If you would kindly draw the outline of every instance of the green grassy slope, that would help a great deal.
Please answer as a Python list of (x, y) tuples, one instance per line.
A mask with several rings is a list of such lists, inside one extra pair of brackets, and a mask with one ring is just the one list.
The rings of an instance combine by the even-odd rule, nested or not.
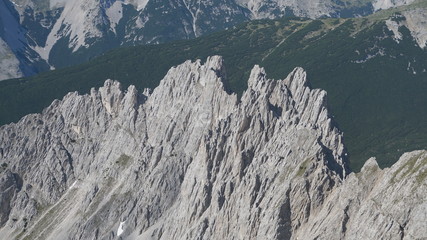
[(84, 64), (46, 73), (30, 78), (11, 81), (0, 82), (0, 124), (16, 121), (25, 114), (32, 112), (39, 112), (55, 98), (60, 98), (69, 91), (88, 92), (91, 87), (100, 87), (106, 78), (119, 80), (125, 85), (134, 84), (140, 89), (145, 87), (154, 88), (170, 67), (181, 63), (187, 59), (204, 59), (208, 56), (217, 54), (224, 56), (228, 77), (226, 85), (228, 90), (240, 93), (246, 88), (246, 81), (250, 70), (255, 63), (265, 67), (270, 78), (283, 78), (296, 66), (304, 67), (313, 86), (328, 91), (330, 107), (335, 118), (344, 132), (345, 139), (350, 155), (351, 167), (357, 171), (366, 159), (376, 155), (381, 166), (389, 166), (405, 151), (427, 148), (427, 95), (427, 73), (422, 71), (427, 68), (427, 51), (416, 46), (407, 29), (401, 28), (405, 38), (398, 44), (390, 37), (392, 33), (388, 31), (383, 22), (378, 18), (309, 20), (299, 19), (263, 20), (247, 23), (229, 30), (189, 41), (184, 41), (161, 45), (126, 48), (115, 50)]

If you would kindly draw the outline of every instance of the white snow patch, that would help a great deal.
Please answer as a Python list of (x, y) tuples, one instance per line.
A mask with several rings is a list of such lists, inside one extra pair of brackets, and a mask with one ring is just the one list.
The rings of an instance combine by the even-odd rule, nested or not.
[(77, 182), (77, 180), (68, 188), (70, 189), (74, 188)]
[(117, 232), (117, 236), (120, 236), (124, 231), (124, 227), (125, 221), (124, 221), (122, 222), (121, 222), (118, 228)]

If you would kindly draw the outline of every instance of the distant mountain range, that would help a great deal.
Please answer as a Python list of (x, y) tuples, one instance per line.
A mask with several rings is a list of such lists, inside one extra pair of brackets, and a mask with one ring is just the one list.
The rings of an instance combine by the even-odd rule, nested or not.
[(276, 0), (263, 1), (259, 0), (224, 0), (220, 1), (206, 0), (199, 1), (185, 0), (173, 1), (151, 0), (125, 0), (121, 1), (109, 0), (77, 0), (73, 1), (57, 0), (45, 0), (41, 1), (25, 0), (0, 0), (0, 80), (4, 79), (28, 76), (51, 69), (72, 65), (86, 61), (111, 49), (121, 46), (129, 46), (141, 44), (156, 44), (179, 39), (188, 39), (200, 36), (204, 34), (232, 27), (249, 20), (267, 18), (271, 19), (286, 16), (295, 16), (312, 18), (327, 17), (351, 17), (367, 15), (379, 10), (411, 3), (415, 0), (402, 0), (398, 1), (384, 0), (303, 0), (299, 1), (289, 0), (282, 1)]

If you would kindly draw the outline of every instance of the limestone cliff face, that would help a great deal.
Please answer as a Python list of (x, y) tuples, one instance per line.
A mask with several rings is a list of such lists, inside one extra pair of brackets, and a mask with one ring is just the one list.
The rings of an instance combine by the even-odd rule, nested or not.
[(387, 9), (404, 5), (408, 5), (414, 2), (416, 2), (416, 0), (374, 0), (372, 3), (375, 10), (386, 9)]
[(225, 76), (222, 58), (215, 56), (207, 59), (205, 63), (188, 61), (171, 69), (155, 90), (138, 93), (134, 86), (121, 91), (120, 83), (108, 80), (103, 87), (87, 95), (69, 94), (61, 101), (57, 100), (41, 114), (28, 115), (16, 124), (0, 127), (0, 220), (2, 236), (21, 239), (320, 239), (358, 239), (365, 236), (390, 236), (398, 238), (426, 237), (427, 233), (421, 220), (427, 212), (425, 202), (427, 194), (425, 182), (427, 153), (422, 151), (406, 154), (392, 169), (380, 170), (371, 158), (360, 174), (349, 174), (342, 134), (334, 125), (328, 114), (325, 91), (310, 88), (304, 71), (300, 68), (293, 70), (285, 80), (268, 80), (262, 67), (254, 66), (248, 82), (248, 88), (240, 99), (224, 90), (222, 80)]
[(334, 189), (333, 193), (329, 195), (328, 201), (321, 207), (319, 211), (311, 216), (307, 224), (300, 229), (294, 236), (299, 239), (314, 239), (319, 236), (324, 239), (427, 239), (427, 224), (425, 220), (427, 216), (427, 151), (415, 151), (403, 155), (398, 162), (389, 169), (380, 170), (374, 158), (369, 159), (365, 164), (360, 173), (351, 173), (339, 188)]

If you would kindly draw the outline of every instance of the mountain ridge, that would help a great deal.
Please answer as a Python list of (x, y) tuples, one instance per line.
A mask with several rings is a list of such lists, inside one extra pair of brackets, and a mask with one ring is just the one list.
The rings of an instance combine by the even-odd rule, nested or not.
[[(403, 153), (427, 147), (424, 139), (427, 135), (425, 121), (427, 114), (423, 107), (426, 103), (423, 91), (427, 88), (424, 81), (427, 57), (425, 49), (421, 49), (407, 25), (404, 15), (395, 13), (400, 9), (393, 9), (385, 14), (381, 12), (369, 17), (357, 19), (330, 19), (312, 20), (296, 18), (288, 18), (276, 20), (259, 20), (243, 24), (235, 28), (196, 39), (165, 44), (118, 49), (82, 65), (46, 73), (38, 77), (0, 82), (0, 113), (0, 124), (16, 121), (28, 113), (43, 111), (55, 98), (59, 99), (68, 92), (75, 91), (87, 94), (92, 86), (101, 87), (105, 79), (117, 79), (125, 86), (134, 85), (139, 89), (155, 88), (169, 68), (189, 59), (203, 59), (211, 55), (222, 55), (227, 63), (228, 75), (225, 84), (227, 91), (236, 93), (240, 96), (246, 88), (249, 71), (255, 63), (267, 69), (271, 78), (280, 79), (295, 67), (302, 66), (314, 79), (312, 83), (314, 87), (327, 90), (332, 114), (346, 133), (347, 145), (353, 170), (359, 171), (367, 158), (375, 156), (382, 168), (391, 166)], [(399, 26), (397, 30), (402, 39), (398, 40), (387, 22), (391, 22)], [(406, 6), (403, 13), (419, 8)], [(359, 74), (347, 74), (355, 71)]]
[(325, 91), (309, 88), (304, 69), (296, 68), (284, 80), (274, 81), (267, 78), (264, 70), (258, 66), (253, 67), (248, 82), (248, 88), (239, 102), (236, 95), (227, 93), (222, 83), (226, 75), (222, 58), (215, 56), (207, 59), (204, 63), (188, 61), (171, 69), (156, 89), (139, 94), (133, 86), (123, 91), (119, 82), (108, 80), (100, 90), (93, 89), (86, 96), (71, 92), (60, 101), (56, 100), (41, 114), (28, 115), (18, 123), (0, 127), (1, 196), (6, 207), (1, 213), (1, 235), (25, 239), (107, 239), (126, 238), (130, 239), (231, 238), (245, 238), (292, 239), (317, 237), (335, 239), (355, 239), (362, 237), (420, 238), (427, 236), (421, 220), (427, 212), (427, 204), (421, 200), (427, 195), (425, 179), (427, 152), (421, 151), (405, 154), (392, 169), (380, 170), (374, 159), (370, 159), (358, 174), (346, 171), (347, 162), (342, 133), (333, 125), (327, 109)]

